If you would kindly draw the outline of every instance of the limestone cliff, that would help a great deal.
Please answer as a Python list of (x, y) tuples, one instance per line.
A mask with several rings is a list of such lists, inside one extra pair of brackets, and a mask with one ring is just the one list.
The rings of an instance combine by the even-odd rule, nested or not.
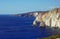
[(56, 8), (54, 9), (47, 11), (49, 12), (38, 13), (38, 16), (37, 14), (35, 21), (34, 19), (33, 25), (37, 25), (38, 24), (35, 22), (40, 22), (40, 26), (48, 26), (55, 27), (59, 27), (60, 29), (60, 8)]

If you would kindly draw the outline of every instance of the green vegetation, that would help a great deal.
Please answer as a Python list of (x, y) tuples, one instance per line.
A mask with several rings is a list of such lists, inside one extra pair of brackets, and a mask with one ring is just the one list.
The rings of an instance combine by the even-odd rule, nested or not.
[(60, 34), (56, 34), (58, 35), (54, 35), (44, 38), (36, 38), (39, 39), (55, 39), (59, 38), (60, 39)]

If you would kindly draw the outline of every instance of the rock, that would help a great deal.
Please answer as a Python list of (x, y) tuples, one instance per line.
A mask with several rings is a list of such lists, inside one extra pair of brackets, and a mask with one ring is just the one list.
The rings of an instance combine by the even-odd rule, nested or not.
[(47, 12), (38, 13), (38, 16), (37, 14), (35, 21), (34, 19), (33, 25), (35, 23), (36, 25), (36, 21), (42, 23), (42, 26), (46, 26), (44, 25), (54, 27), (59, 27), (60, 29), (60, 8), (56, 8), (51, 10), (50, 10)]

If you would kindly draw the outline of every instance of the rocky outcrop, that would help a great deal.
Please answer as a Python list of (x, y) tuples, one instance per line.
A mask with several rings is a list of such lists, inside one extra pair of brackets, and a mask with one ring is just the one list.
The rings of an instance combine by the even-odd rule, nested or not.
[(48, 26), (55, 27), (59, 27), (60, 29), (60, 8), (57, 8), (53, 9), (47, 12), (38, 13), (38, 16), (37, 14), (35, 21), (34, 19), (33, 25), (37, 25), (37, 22), (40, 22), (40, 26)]

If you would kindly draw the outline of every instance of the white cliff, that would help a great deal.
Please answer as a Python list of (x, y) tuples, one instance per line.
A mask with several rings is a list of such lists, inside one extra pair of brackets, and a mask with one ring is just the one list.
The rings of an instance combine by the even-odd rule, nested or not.
[(37, 14), (39, 15), (37, 16), (36, 17), (36, 18), (33, 23), (33, 25), (37, 25), (36, 21), (37, 22), (40, 22), (40, 26), (48, 26), (55, 27), (59, 27), (60, 29), (60, 8), (57, 8), (53, 9), (47, 12)]

